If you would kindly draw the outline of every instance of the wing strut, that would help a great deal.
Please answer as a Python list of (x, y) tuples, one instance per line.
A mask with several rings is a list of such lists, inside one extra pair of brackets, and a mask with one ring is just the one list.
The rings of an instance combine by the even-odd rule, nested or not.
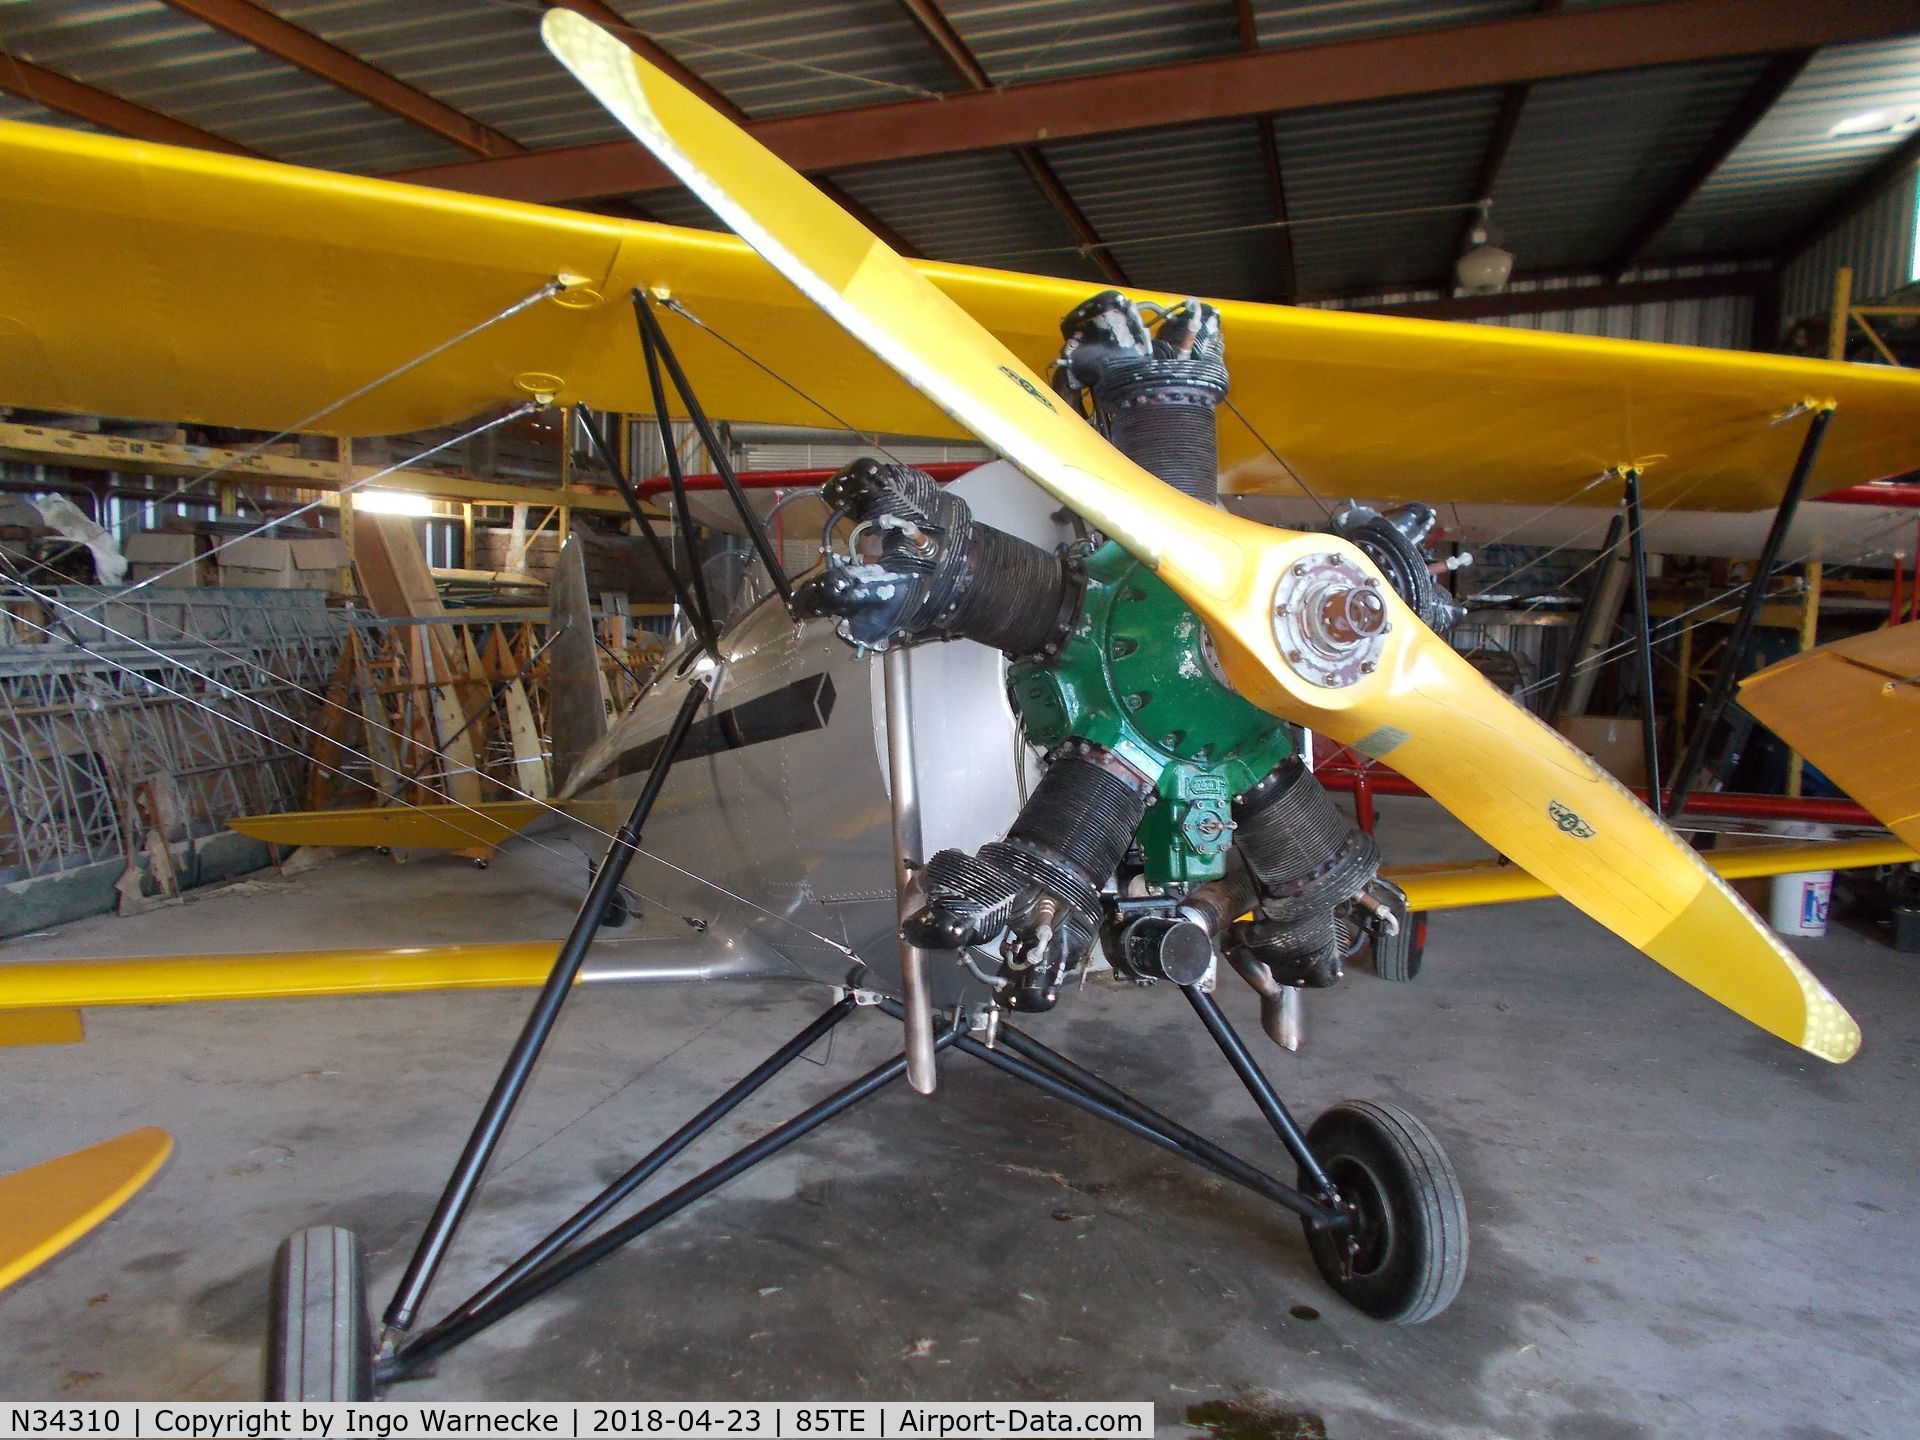
[(691, 685), (628, 819), (610, 844), (553, 967), (475, 1125), (384, 1317), (390, 1331), (408, 1330), (506, 1128), (597, 933), (639, 847), (643, 827), (697, 713), (709, 694), (705, 679), (696, 679)]
[(1680, 814), (1707, 759), (1708, 750), (1731, 698), (1782, 547), (1836, 408), (1831, 402), (1817, 403), (1785, 491), (1779, 503), (1732, 632), (1725, 645), (1713, 684), (1676, 773), (1663, 809), (1657, 789), (1650, 791), (1653, 806), (1669, 818)]

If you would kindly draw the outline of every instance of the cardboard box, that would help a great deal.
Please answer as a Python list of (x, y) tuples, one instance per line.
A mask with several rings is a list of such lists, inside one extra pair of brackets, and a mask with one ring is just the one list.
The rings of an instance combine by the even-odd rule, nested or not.
[(1632, 788), (1644, 787), (1647, 779), (1640, 721), (1637, 717), (1585, 716), (1565, 716), (1559, 721), (1558, 728), (1565, 736), (1624, 784)]
[[(144, 582), (172, 570), (165, 578), (157, 581), (158, 586), (199, 586), (215, 584), (215, 561), (203, 557), (211, 544), (203, 535), (150, 529), (128, 536), (122, 551), (129, 563), (128, 583)], [(197, 563), (173, 571), (174, 566), (197, 559)]]
[(262, 536), (237, 541), (218, 553), (219, 583), (224, 587), (336, 590), (349, 557), (344, 543), (335, 538), (287, 539)]

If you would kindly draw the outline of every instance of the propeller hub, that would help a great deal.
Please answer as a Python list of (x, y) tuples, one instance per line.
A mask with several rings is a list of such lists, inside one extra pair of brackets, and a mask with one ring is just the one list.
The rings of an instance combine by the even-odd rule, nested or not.
[(1391, 627), (1387, 602), (1379, 579), (1339, 553), (1329, 552), (1306, 557), (1291, 566), (1277, 588), (1274, 607), (1274, 634), (1283, 656), (1299, 675), (1314, 684), (1328, 688), (1345, 688), (1375, 670)]

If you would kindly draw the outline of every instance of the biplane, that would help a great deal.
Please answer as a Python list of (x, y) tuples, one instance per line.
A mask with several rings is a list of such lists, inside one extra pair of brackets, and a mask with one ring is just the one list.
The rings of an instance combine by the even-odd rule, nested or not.
[[(0, 258), (18, 276), (0, 315), (0, 395), (37, 408), (348, 434), (409, 431), (550, 404), (711, 424), (710, 416), (978, 438), (1002, 458), (946, 486), (883, 455), (854, 463), (821, 489), (831, 514), (817, 566), (789, 577), (743, 496), (734, 493), (768, 593), (726, 624), (686, 580), (686, 632), (635, 704), (610, 720), (594, 702), (554, 707), (555, 798), (290, 819), (300, 838), (431, 844), (549, 816), (595, 860), (572, 931), (557, 945), (27, 964), (0, 969), (0, 1009), (511, 984), (539, 992), (377, 1329), (367, 1312), (357, 1242), (343, 1229), (302, 1231), (277, 1257), (268, 1390), (278, 1398), (362, 1398), (401, 1380), (897, 1080), (933, 1094), (941, 1064), (962, 1053), (1234, 1183), (1297, 1215), (1326, 1284), (1369, 1316), (1414, 1324), (1442, 1313), (1467, 1273), (1467, 1202), (1437, 1137), (1399, 1106), (1350, 1100), (1301, 1125), (1214, 998), (1224, 968), (1259, 991), (1271, 1034), (1369, 938), (1383, 972), (1404, 971), (1417, 876), (1398, 886), (1301, 759), (1309, 729), (1418, 783), (1526, 876), (1748, 1021), (1826, 1061), (1845, 1062), (1861, 1043), (1854, 1020), (1698, 854), (1594, 762), (1486, 682), (1441, 635), (1458, 614), (1428, 550), (1435, 500), (1575, 504), (1746, 511), (1907, 470), (1920, 450), (1920, 379), (1889, 370), (1159, 295), (1088, 294), (1071, 282), (901, 259), (759, 144), (587, 20), (555, 9), (541, 27), (552, 53), (735, 233), (685, 231), (93, 136), (0, 127), (0, 176), (11, 202)], [(581, 981), (787, 979), (831, 990), (825, 1011), (465, 1301), (423, 1326), (429, 1291), (564, 1002)], [(1273, 1132), (1291, 1176), (1229, 1151), (1028, 1034), (1099, 958), (1125, 983), (1178, 988)], [(647, 1205), (614, 1218), (643, 1185), (835, 1026), (870, 1010), (901, 1025), (901, 1052)], [(578, 555), (554, 579), (553, 685), (581, 696), (593, 658)], [(1219, 507), (1227, 491), (1355, 496), (1316, 530), (1272, 529)], [(596, 948), (603, 926), (638, 907), (650, 933)], [(1910, 858), (1904, 844), (1873, 841), (1851, 863)]]

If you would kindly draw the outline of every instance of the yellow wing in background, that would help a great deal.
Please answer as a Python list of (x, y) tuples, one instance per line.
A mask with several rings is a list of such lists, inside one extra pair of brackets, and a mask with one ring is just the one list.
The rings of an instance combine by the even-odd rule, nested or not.
[(495, 801), (470, 804), (424, 804), (346, 808), (239, 816), (227, 821), (229, 829), (274, 845), (456, 849), (499, 846), (545, 814), (551, 808), (542, 801)]
[(1920, 849), (1920, 726), (1920, 621), (1852, 637), (1789, 658), (1744, 679), (1739, 692), (1740, 704), (1908, 844)]
[[(1552, 888), (1519, 867), (1492, 860), (1386, 867), (1381, 874), (1403, 890), (1413, 911), (1457, 909), (1546, 898), (1554, 894)], [(1736, 849), (1716, 849), (1702, 858), (1722, 880), (1753, 879), (1810, 871), (1835, 870), (1910, 863), (1920, 858), (1909, 842), (1894, 837), (1825, 843), (1767, 845)]]
[(1282, 583), (1326, 558), (1379, 579), (1357, 548), (1327, 536), (1268, 529), (1179, 494), (1118, 452), (986, 330), (772, 153), (602, 30), (568, 10), (553, 10), (541, 22), (548, 47), (637, 138), (812, 300), (949, 413), (1068, 506), (1149, 564), (1205, 621), (1234, 686), (1256, 704), (1392, 764), (1496, 848), (1667, 969), (1754, 1023), (1828, 1060), (1844, 1061), (1858, 1049), (1859, 1031), (1849, 1015), (1686, 845), (1590, 759), (1495, 689), (1382, 584), (1385, 629), (1376, 661), (1342, 689), (1313, 682), (1280, 640)]
[(154, 1175), (174, 1148), (170, 1136), (163, 1130), (147, 1127), (0, 1177), (0, 1290), (59, 1254), (110, 1217)]
[[(47, 127), (0, 121), (0, 404), (278, 431), (566, 273), (591, 287), (519, 315), (330, 416), (314, 428), (331, 433), (396, 433), (458, 422), (543, 386), (606, 411), (650, 411), (627, 296), (633, 286), (663, 287), (714, 328), (860, 429), (955, 436), (964, 432), (818, 312), (736, 237), (615, 219)], [(1607, 467), (1643, 460), (1647, 504), (1742, 511), (1773, 503), (1793, 462), (1800, 427), (1769, 420), (1809, 396), (1841, 404), (1809, 493), (1873, 479), (1920, 464), (1920, 376), (1882, 368), (1251, 303), (1223, 302), (1236, 405), (1321, 495), (1546, 504), (1572, 496)], [(1058, 320), (1093, 289), (1084, 282), (922, 262), (916, 267), (1035, 371), (1059, 348)], [(669, 316), (676, 346), (707, 405), (722, 419), (829, 426), (838, 422), (705, 334)], [(1245, 427), (1223, 415), (1221, 453), (1230, 491), (1296, 493)], [(1595, 487), (1582, 503), (1614, 504), (1612, 487)]]

